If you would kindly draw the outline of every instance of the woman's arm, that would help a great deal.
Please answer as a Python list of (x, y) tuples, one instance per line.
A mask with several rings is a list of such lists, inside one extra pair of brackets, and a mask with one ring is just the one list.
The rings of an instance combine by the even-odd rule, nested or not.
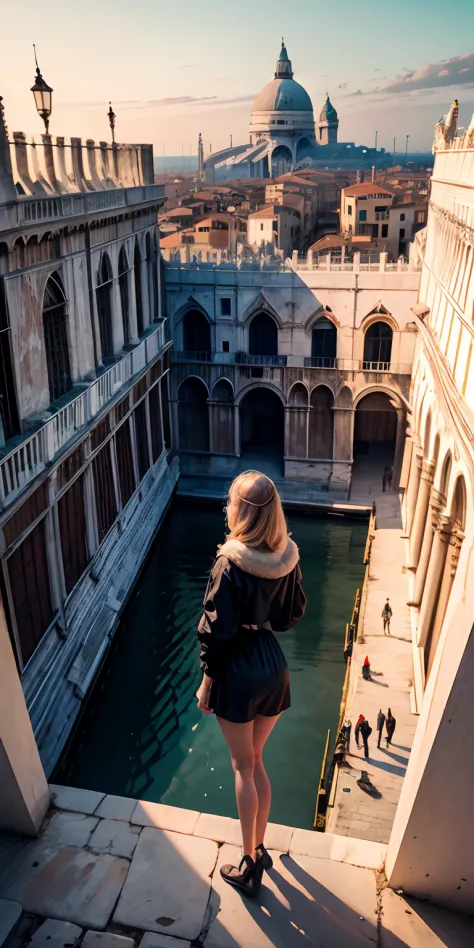
[(232, 572), (232, 567), (226, 557), (218, 557), (212, 568), (204, 600), (204, 610), (198, 626), (198, 637), (201, 645), (200, 658), (206, 676), (211, 680), (217, 675), (225, 660), (232, 640), (237, 632), (239, 621), (239, 595)]
[(274, 628), (282, 632), (291, 629), (299, 621), (303, 618), (305, 613), (307, 600), (302, 587), (302, 573), (298, 563), (288, 578), (288, 581), (285, 598), (280, 611), (280, 614), (276, 620), (272, 620)]

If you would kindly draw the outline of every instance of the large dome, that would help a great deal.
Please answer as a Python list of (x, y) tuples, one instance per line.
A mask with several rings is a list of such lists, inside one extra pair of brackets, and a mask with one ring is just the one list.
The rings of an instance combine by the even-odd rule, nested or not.
[(275, 78), (266, 85), (261, 91), (253, 103), (253, 112), (296, 111), (307, 111), (312, 112), (312, 102), (306, 90), (297, 82), (291, 78)]

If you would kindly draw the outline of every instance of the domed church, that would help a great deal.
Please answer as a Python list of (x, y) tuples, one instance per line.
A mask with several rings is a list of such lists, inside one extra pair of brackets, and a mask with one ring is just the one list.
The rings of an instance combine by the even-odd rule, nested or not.
[[(325, 102), (316, 127), (311, 99), (304, 87), (295, 80), (292, 65), (283, 40), (273, 79), (265, 85), (253, 102), (249, 133), (250, 140), (248, 144), (223, 149), (208, 156), (204, 162), (204, 176), (207, 183), (243, 178), (256, 178), (275, 177), (292, 170), (302, 163), (307, 166), (313, 162), (331, 162), (343, 163), (363, 149), (356, 149), (353, 144), (339, 145), (337, 141), (339, 118), (328, 96)], [(364, 149), (363, 154), (364, 158), (374, 149)]]

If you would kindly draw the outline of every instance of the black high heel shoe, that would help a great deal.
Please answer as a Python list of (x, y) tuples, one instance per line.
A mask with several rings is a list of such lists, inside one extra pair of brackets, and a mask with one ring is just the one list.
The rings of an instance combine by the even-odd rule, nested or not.
[(229, 884), (241, 890), (251, 897), (255, 897), (259, 890), (261, 882), (261, 873), (259, 879), (257, 873), (257, 864), (250, 856), (244, 855), (238, 867), (227, 864), (221, 867), (220, 872), (223, 879)]
[(262, 843), (256, 847), (256, 852), (257, 856), (255, 864), (255, 873), (257, 878), (258, 888), (260, 888), (262, 881), (264, 871), (267, 871), (272, 868), (273, 864), (272, 858)]

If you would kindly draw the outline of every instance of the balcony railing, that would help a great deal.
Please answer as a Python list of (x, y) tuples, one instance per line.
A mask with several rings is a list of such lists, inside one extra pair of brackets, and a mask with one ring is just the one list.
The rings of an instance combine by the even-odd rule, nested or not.
[(282, 367), (287, 366), (287, 355), (256, 355), (243, 352), (239, 352), (235, 354), (235, 365), (261, 366)]
[(51, 220), (63, 219), (131, 206), (138, 204), (162, 199), (165, 195), (163, 186), (151, 184), (120, 188), (88, 193), (71, 194), (52, 197), (50, 196), (32, 197), (28, 196), (20, 198), (8, 211), (7, 219), (3, 220), (7, 212), (0, 214), (0, 219), (4, 226), (19, 226)]
[(67, 443), (89, 423), (126, 383), (143, 370), (157, 355), (165, 344), (165, 319), (146, 336), (144, 340), (94, 381), (88, 388), (49, 418), (40, 429), (0, 460), (0, 509), (15, 498), (20, 491), (51, 462)]
[(202, 353), (194, 351), (173, 350), (172, 361), (194, 363), (192, 362), (211, 363), (217, 365), (231, 365), (242, 366), (290, 368), (307, 368), (326, 371), (385, 373), (411, 375), (412, 367), (410, 363), (394, 363), (390, 361), (375, 361), (344, 359), (332, 357), (314, 357), (286, 355), (251, 355), (245, 352), (229, 353)]
[(338, 360), (334, 357), (304, 357), (304, 367), (324, 368), (335, 369)]

